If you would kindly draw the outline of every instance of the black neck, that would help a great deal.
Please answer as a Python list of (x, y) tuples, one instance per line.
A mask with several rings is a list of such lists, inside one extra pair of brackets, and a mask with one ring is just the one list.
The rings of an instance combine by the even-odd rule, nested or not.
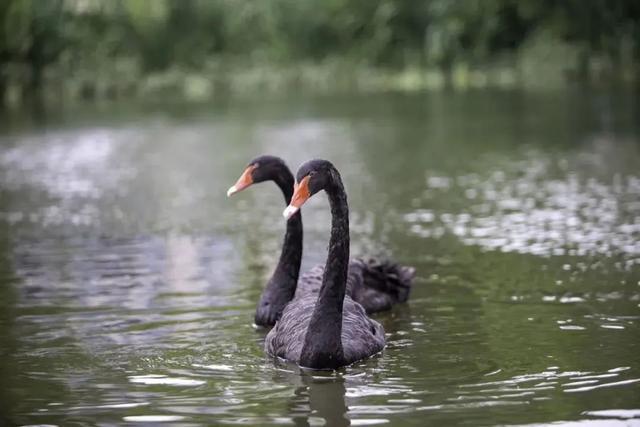
[(331, 235), (329, 243), (329, 249), (322, 283), (317, 302), (306, 333), (304, 346), (302, 350), (300, 363), (304, 366), (330, 368), (340, 366), (343, 355), (341, 336), (342, 328), (342, 315), (347, 279), (349, 260), (349, 223), (347, 198), (341, 180), (337, 176), (334, 183), (326, 189), (329, 199), (332, 214)]
[[(287, 222), (285, 235), (280, 258), (272, 277), (269, 281), (265, 292), (271, 292), (276, 291), (269, 288), (278, 286), (278, 294), (288, 297), (287, 302), (293, 298), (296, 288), (300, 269), (303, 246), (303, 226), (300, 212), (296, 212)], [(274, 177), (274, 181), (282, 191), (286, 204), (290, 203), (293, 194), (294, 178), (288, 169), (279, 173)]]

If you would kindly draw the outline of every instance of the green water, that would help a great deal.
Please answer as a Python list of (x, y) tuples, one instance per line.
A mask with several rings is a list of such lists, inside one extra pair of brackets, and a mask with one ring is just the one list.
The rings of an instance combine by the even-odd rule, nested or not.
[[(420, 95), (393, 94), (311, 98), (306, 97), (228, 101), (195, 107), (175, 105), (106, 106), (4, 116), (0, 150), (0, 425), (229, 424), (262, 425), (512, 425), (564, 422), (640, 425), (640, 106), (631, 94), (570, 91), (551, 93), (491, 92)], [(350, 200), (352, 254), (389, 256), (418, 268), (411, 302), (374, 317), (386, 328), (388, 346), (382, 354), (333, 374), (305, 372), (265, 357), (262, 346), (265, 333), (251, 327), (254, 306), (277, 258), (284, 228), (282, 196), (274, 185), (260, 184), (228, 200), (224, 194), (251, 158), (264, 153), (282, 155), (293, 168), (313, 156), (332, 160), (342, 173)], [(305, 229), (304, 269), (324, 260), (330, 219), (325, 196), (312, 199), (303, 209)]]

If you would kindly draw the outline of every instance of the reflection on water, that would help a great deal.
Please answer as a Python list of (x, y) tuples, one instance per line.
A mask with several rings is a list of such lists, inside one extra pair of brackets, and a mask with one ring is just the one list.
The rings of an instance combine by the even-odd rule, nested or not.
[[(550, 158), (539, 152), (526, 152), (523, 160), (513, 159), (493, 170), (454, 177), (428, 176), (424, 199), (425, 206), (435, 197), (450, 197), (453, 191), (467, 199), (462, 213), (440, 213), (437, 218), (432, 209), (418, 209), (405, 215), (405, 220), (412, 224), (411, 231), (423, 237), (439, 237), (448, 231), (459, 237), (463, 243), (506, 252), (528, 253), (545, 256), (558, 255), (588, 256), (601, 255), (608, 257), (620, 253), (637, 258), (627, 260), (629, 266), (640, 262), (640, 180), (637, 176), (613, 172), (605, 181), (595, 177), (593, 171), (570, 169), (566, 157)], [(581, 152), (565, 154), (579, 160), (586, 159), (598, 166), (607, 159)]]
[[(635, 124), (622, 97), (619, 110), (600, 111), (599, 95), (536, 96), (478, 93), (465, 95), (414, 97), (393, 95), (278, 102), (162, 117), (141, 113), (121, 124), (80, 126), (65, 122), (66, 130), (33, 129), (0, 137), (0, 300), (0, 424), (139, 424), (352, 425), (493, 424), (578, 423), (639, 423), (640, 221), (640, 153)], [(280, 213), (284, 202), (275, 186), (263, 184), (229, 201), (224, 192), (249, 159), (260, 153), (279, 153), (294, 167), (311, 156), (331, 158), (341, 170), (350, 196), (353, 253), (391, 255), (419, 269), (411, 303), (376, 317), (386, 327), (388, 346), (383, 354), (335, 373), (308, 372), (263, 356), (264, 331), (251, 327), (254, 305), (277, 257), (284, 226)], [(312, 199), (305, 211), (305, 268), (324, 260), (330, 219), (326, 199)]]

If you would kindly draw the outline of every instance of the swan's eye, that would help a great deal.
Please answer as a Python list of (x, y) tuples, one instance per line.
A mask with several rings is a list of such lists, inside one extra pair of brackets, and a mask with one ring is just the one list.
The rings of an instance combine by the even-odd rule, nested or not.
[(317, 172), (315, 171), (310, 171), (308, 175), (310, 177), (314, 176), (314, 174), (315, 176)]

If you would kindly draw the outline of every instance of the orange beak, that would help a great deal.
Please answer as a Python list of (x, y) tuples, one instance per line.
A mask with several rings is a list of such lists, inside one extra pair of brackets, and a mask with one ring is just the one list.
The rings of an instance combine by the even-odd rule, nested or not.
[(227, 190), (227, 196), (230, 197), (234, 194), (243, 190), (253, 184), (253, 180), (251, 174), (254, 169), (258, 166), (254, 164), (248, 166), (234, 185)]
[(288, 207), (284, 210), (283, 215), (286, 219), (290, 219), (311, 196), (311, 194), (308, 185), (310, 177), (309, 176), (305, 176), (300, 183), (295, 184), (294, 189), (294, 193), (292, 197), (291, 201)]

